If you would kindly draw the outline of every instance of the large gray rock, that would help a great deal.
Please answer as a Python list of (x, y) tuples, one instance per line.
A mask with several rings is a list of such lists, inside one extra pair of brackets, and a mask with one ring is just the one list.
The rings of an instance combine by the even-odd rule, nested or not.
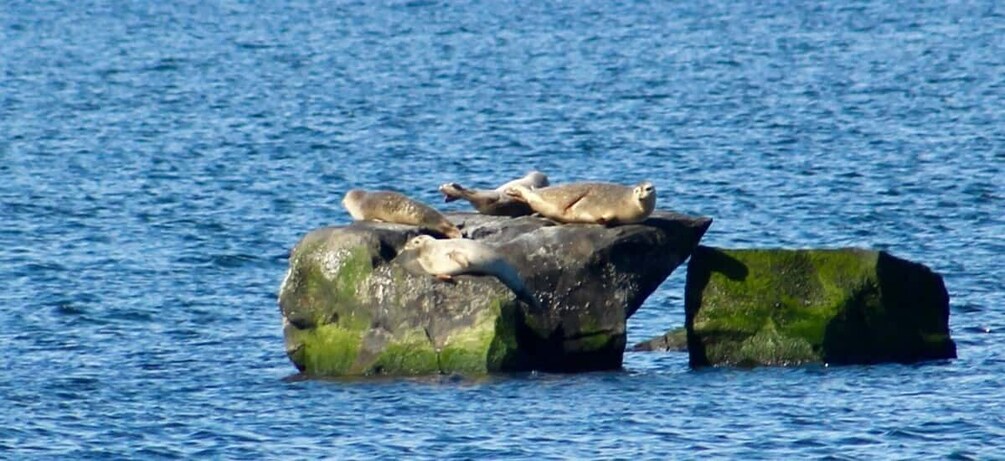
[(401, 251), (406, 241), (419, 232), (415, 227), (364, 222), (315, 230), (304, 237), (291, 252), (289, 271), (281, 286), (279, 299), (288, 356), (300, 370), (312, 375), (405, 374), (538, 370), (561, 371), (619, 369), (625, 345), (625, 322), (670, 273), (690, 255), (712, 220), (659, 211), (643, 223), (609, 228), (596, 225), (557, 225), (545, 219), (530, 217), (512, 218), (463, 213), (447, 215), (469, 237), (496, 247), (511, 261), (544, 306), (544, 311), (533, 311), (495, 278), (488, 276), (459, 276), (454, 283), (441, 282), (417, 269), (412, 253)]

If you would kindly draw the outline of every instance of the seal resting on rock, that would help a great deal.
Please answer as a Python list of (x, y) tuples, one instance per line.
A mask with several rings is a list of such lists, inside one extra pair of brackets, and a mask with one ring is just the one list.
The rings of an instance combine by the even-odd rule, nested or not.
[(487, 215), (517, 217), (531, 214), (533, 210), (525, 203), (514, 199), (505, 193), (509, 188), (519, 185), (534, 189), (548, 186), (548, 177), (539, 171), (531, 171), (523, 177), (506, 183), (493, 190), (468, 189), (457, 183), (445, 183), (439, 187), (439, 191), (444, 194), (444, 201), (449, 202), (459, 199), (466, 199), (479, 213)]
[(416, 251), (416, 260), (425, 272), (445, 281), (452, 281), (453, 276), (465, 274), (494, 276), (515, 293), (517, 298), (538, 310), (542, 309), (540, 302), (529, 290), (516, 270), (502, 255), (486, 244), (468, 239), (439, 240), (427, 235), (420, 235), (409, 240), (404, 247), (404, 251)]
[(457, 227), (439, 212), (429, 206), (396, 192), (390, 191), (374, 191), (370, 192), (358, 189), (348, 191), (341, 203), (355, 220), (366, 220), (411, 225), (436, 232), (451, 238), (461, 238), (462, 234)]
[(515, 199), (527, 203), (536, 213), (561, 223), (594, 223), (604, 225), (614, 225), (636, 223), (644, 220), (654, 211), (656, 200), (656, 190), (650, 181), (643, 181), (632, 187), (608, 183), (588, 182), (574, 183), (537, 189), (532, 189), (519, 185), (508, 188), (506, 193)]

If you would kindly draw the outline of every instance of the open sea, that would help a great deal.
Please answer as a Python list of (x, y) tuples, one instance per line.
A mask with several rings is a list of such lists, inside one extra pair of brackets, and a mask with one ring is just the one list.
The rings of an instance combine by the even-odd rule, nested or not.
[[(0, 459), (720, 459), (1005, 459), (1005, 3), (993, 1), (788, 2), (496, 1), (0, 1)], [(338, 202), (348, 188), (391, 188), (452, 211), (465, 209), (462, 203), (443, 204), (435, 188), (446, 181), (491, 188), (534, 167), (558, 181), (654, 181), (660, 207), (716, 219), (703, 244), (727, 247), (869, 247), (926, 264), (946, 277), (959, 359), (910, 365), (689, 370), (685, 353), (626, 353), (622, 372), (324, 380), (290, 379), (296, 371), (284, 353), (276, 296), (292, 245), (311, 229), (350, 221)], [(629, 322), (629, 344), (683, 324), (684, 266), (670, 277)]]

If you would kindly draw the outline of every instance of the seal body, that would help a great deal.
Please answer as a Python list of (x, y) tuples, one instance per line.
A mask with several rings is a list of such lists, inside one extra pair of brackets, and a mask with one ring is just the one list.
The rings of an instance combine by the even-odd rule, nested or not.
[(616, 184), (593, 182), (574, 183), (537, 189), (531, 189), (518, 185), (508, 189), (506, 194), (526, 203), (536, 212), (543, 216), (562, 223), (593, 223), (605, 225), (616, 225), (640, 222), (647, 218), (655, 208), (656, 192), (652, 182), (644, 181), (630, 187)]
[(516, 186), (524, 186), (530, 188), (546, 187), (548, 183), (548, 177), (539, 171), (532, 171), (523, 177), (506, 183), (493, 190), (468, 189), (457, 183), (446, 183), (439, 187), (440, 192), (444, 194), (444, 201), (449, 202), (459, 199), (466, 199), (479, 213), (488, 215), (517, 217), (531, 214), (533, 211), (528, 204), (515, 199), (506, 194), (505, 191)]
[(465, 274), (494, 276), (515, 293), (518, 298), (536, 309), (542, 309), (539, 300), (530, 292), (514, 267), (498, 251), (483, 243), (468, 239), (437, 240), (427, 235), (420, 235), (409, 240), (404, 247), (404, 251), (417, 251), (416, 260), (425, 272), (443, 280), (450, 280), (453, 276)]
[(349, 190), (341, 203), (355, 220), (366, 220), (411, 225), (436, 232), (451, 238), (461, 238), (462, 234), (458, 228), (443, 215), (429, 206), (396, 192), (390, 191), (366, 191), (358, 189)]

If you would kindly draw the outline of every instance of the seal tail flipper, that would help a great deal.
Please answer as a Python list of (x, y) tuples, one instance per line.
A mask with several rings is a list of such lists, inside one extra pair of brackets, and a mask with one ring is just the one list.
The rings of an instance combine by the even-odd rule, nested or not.
[(507, 265), (503, 270), (499, 271), (497, 277), (502, 283), (513, 291), (519, 301), (523, 301), (537, 311), (542, 311), (543, 307), (537, 297), (531, 292), (512, 266)]
[(544, 309), (537, 297), (533, 295), (530, 291), (525, 288), (525, 289), (519, 292), (515, 291), (514, 293), (516, 294), (518, 299), (524, 302), (530, 306), (533, 310), (538, 311), (543, 311)]
[(525, 194), (531, 191), (527, 187), (520, 185), (515, 185), (505, 190), (505, 195), (510, 197), (519, 202), (528, 203), (528, 200)]
[(462, 186), (456, 183), (445, 183), (439, 187), (439, 191), (444, 195), (444, 202), (447, 203), (460, 199), (463, 195), (462, 194), (465, 190)]

